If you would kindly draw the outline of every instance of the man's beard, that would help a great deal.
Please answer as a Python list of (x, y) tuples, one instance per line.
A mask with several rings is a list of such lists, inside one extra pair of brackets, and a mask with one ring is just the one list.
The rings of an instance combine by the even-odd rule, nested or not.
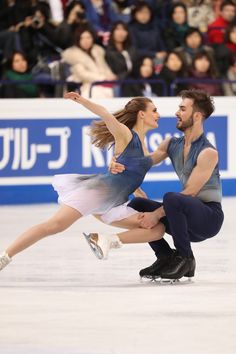
[(181, 120), (181, 126), (179, 127), (177, 122), (177, 129), (183, 132), (187, 129), (193, 126), (193, 114), (192, 114), (187, 121), (183, 122)]

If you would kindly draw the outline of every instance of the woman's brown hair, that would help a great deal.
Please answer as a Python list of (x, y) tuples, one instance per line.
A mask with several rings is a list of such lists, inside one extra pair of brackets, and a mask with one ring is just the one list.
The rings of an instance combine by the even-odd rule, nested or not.
[[(137, 117), (139, 111), (146, 111), (147, 105), (148, 103), (153, 102), (149, 98), (143, 97), (135, 97), (128, 102), (123, 109), (113, 114), (117, 120), (121, 123), (125, 125), (130, 129), (132, 129), (136, 123)], [(110, 144), (114, 143), (114, 138), (108, 129), (103, 121), (94, 121), (91, 125), (90, 130), (90, 134), (92, 138), (92, 143), (97, 147), (102, 148), (102, 149), (106, 147)]]

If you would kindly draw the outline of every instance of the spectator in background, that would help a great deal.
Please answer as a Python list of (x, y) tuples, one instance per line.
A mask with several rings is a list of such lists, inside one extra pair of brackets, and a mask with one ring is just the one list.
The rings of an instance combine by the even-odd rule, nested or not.
[[(231, 56), (230, 60), (230, 64), (226, 74), (226, 76), (225, 78), (229, 80), (236, 81), (236, 54), (235, 54)], [(235, 96), (236, 94), (236, 82), (232, 83), (224, 83), (223, 86), (224, 94), (227, 96)]]
[(166, 1), (160, 0), (146, 0), (147, 3), (152, 7), (153, 11), (153, 15), (158, 24), (158, 25), (161, 30), (165, 30), (168, 25), (168, 18), (169, 14), (174, 2), (176, 2), (176, 0), (172, 1), (173, 0), (164, 0)]
[[(28, 62), (26, 57), (23, 53), (15, 51), (13, 54), (9, 60), (8, 59), (6, 70), (3, 75), (3, 79), (17, 82), (13, 84), (3, 84), (1, 91), (1, 98), (32, 98), (39, 97), (39, 91), (37, 85), (31, 82), (34, 78), (31, 72), (30, 73)], [(29, 83), (26, 82), (29, 81)]]
[(131, 6), (133, 2), (132, 0), (113, 0), (111, 3), (112, 9), (115, 14), (116, 14), (117, 20), (117, 21), (121, 21), (125, 23), (129, 23), (131, 18)]
[(180, 53), (184, 58), (184, 59), (188, 66), (190, 66), (192, 62), (193, 57), (198, 53), (203, 51), (203, 50), (209, 53), (213, 57), (214, 52), (212, 48), (203, 44), (203, 36), (201, 32), (196, 28), (190, 27), (187, 31), (185, 35), (185, 39), (184, 44), (182, 47), (176, 48), (176, 52)]
[(188, 24), (192, 27), (197, 27), (203, 33), (207, 32), (208, 26), (215, 18), (215, 14), (212, 5), (212, 1), (210, 0), (183, 0), (183, 2), (187, 7), (188, 20)]
[[(81, 83), (81, 94), (85, 97), (89, 97), (90, 93), (91, 85), (94, 81), (106, 81), (116, 80), (117, 76), (112, 72), (105, 60), (105, 50), (100, 46), (95, 43), (95, 35), (92, 29), (86, 26), (87, 27), (79, 27), (76, 32), (75, 43), (72, 47), (66, 49), (61, 55), (63, 60), (70, 65), (71, 76), (67, 80)], [(113, 97), (113, 91), (111, 87), (99, 85), (100, 86), (94, 86), (92, 90), (92, 97), (96, 98)]]
[(224, 43), (220, 44), (215, 44), (214, 47), (216, 60), (218, 64), (218, 67), (222, 76), (225, 76), (231, 63), (232, 55), (236, 54), (236, 23), (231, 25), (227, 28), (225, 35), (225, 39)]
[(12, 55), (15, 50), (20, 50), (21, 46), (19, 37), (18, 33), (19, 29), (23, 22), (25, 18), (31, 14), (31, 9), (30, 2), (26, 0), (4, 0), (0, 2), (0, 61), (6, 61), (6, 59)]
[[(171, 85), (172, 85), (175, 79), (183, 79), (187, 77), (187, 71), (186, 64), (181, 54), (174, 51), (170, 52), (169, 52), (164, 62), (164, 64), (158, 76), (158, 79), (164, 80), (167, 86), (167, 95), (169, 96), (171, 95), (171, 91), (175, 94), (176, 95), (182, 90), (186, 88), (186, 84), (175, 84), (173, 90), (174, 88), (173, 92), (171, 89)], [(162, 92), (160, 91), (158, 95), (162, 97)]]
[(235, 5), (233, 1), (228, 0), (224, 1), (223, 1), (220, 7), (220, 14), (216, 19), (216, 20), (211, 23), (208, 27), (208, 39), (211, 44), (220, 44), (224, 42), (224, 36), (226, 28), (229, 26), (230, 22), (234, 20), (236, 12), (235, 11)]
[(106, 55), (105, 58), (108, 64), (119, 80), (125, 79), (132, 70), (135, 62), (137, 59), (137, 52), (135, 48), (131, 43), (131, 39), (127, 25), (121, 21), (117, 21), (119, 22), (114, 23), (112, 28), (110, 37), (106, 51)]
[(133, 9), (131, 17), (133, 17), (129, 26), (134, 45), (136, 48), (140, 57), (147, 56), (151, 57), (157, 61), (162, 62), (166, 55), (165, 46), (158, 29), (153, 19), (152, 12), (152, 8), (144, 1), (139, 1)]
[(87, 19), (86, 18), (85, 7), (82, 1), (75, 0), (71, 0), (68, 4), (65, 9), (65, 20), (61, 22), (56, 31), (57, 33), (57, 43), (60, 48), (65, 49), (73, 45), (74, 41), (75, 32), (77, 28), (81, 25), (88, 23)]
[[(122, 85), (122, 96), (125, 97), (135, 97), (139, 96), (150, 97), (157, 96), (159, 91), (158, 84), (156, 83), (143, 82), (141, 83), (136, 83), (126, 84)], [(139, 59), (139, 60), (135, 66), (131, 74), (128, 78), (133, 79), (137, 79), (150, 80), (157, 79), (155, 72), (154, 66), (153, 59), (150, 57), (145, 56), (145, 57)]]
[(185, 45), (184, 44), (184, 40), (186, 33), (189, 28), (189, 26), (187, 20), (187, 11), (186, 7), (183, 3), (179, 2), (172, 6), (169, 17), (170, 19), (168, 25), (163, 32), (163, 36), (165, 41), (166, 47), (168, 51), (172, 51), (173, 50), (177, 47)]
[(29, 61), (31, 66), (35, 66), (35, 72), (47, 70), (47, 63), (59, 57), (60, 50), (57, 46), (56, 26), (50, 20), (51, 16), (50, 9), (48, 4), (44, 2), (39, 2), (37, 6), (34, 7), (32, 16), (26, 18), (23, 25), (20, 30), (20, 34), (22, 46), (23, 51), (28, 54)]
[(92, 25), (96, 32), (96, 34), (101, 40), (103, 44), (103, 45), (107, 45), (109, 39), (109, 35), (112, 23), (118, 20), (118, 19), (115, 13), (112, 8), (110, 0), (87, 0), (83, 2), (85, 3), (87, 18), (90, 24)]
[[(195, 79), (203, 80), (216, 79), (218, 78), (218, 75), (215, 63), (214, 63), (213, 59), (209, 53), (204, 51), (195, 55), (193, 59), (192, 65), (189, 73), (189, 77)], [(216, 96), (222, 95), (222, 89), (220, 84), (203, 82), (199, 81), (200, 82), (196, 82), (189, 84), (189, 89), (199, 89), (204, 91), (208, 93), (209, 95)]]

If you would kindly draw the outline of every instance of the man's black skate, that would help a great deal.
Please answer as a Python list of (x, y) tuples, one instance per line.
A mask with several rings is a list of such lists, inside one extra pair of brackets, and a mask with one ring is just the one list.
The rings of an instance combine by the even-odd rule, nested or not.
[(162, 269), (161, 273), (161, 277), (162, 279), (177, 280), (183, 277), (187, 277), (189, 278), (194, 276), (196, 264), (195, 259), (192, 255), (192, 257), (187, 257), (181, 256), (178, 252), (172, 259), (169, 265)]
[(174, 249), (173, 252), (171, 254), (167, 255), (162, 255), (158, 256), (157, 260), (150, 266), (141, 270), (140, 270), (139, 274), (141, 278), (154, 279), (160, 278), (161, 274), (161, 272), (171, 261), (176, 251)]

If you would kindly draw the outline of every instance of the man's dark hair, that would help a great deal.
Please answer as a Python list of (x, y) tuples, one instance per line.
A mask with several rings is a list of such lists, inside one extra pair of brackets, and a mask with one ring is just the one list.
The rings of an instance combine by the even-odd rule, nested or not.
[(215, 110), (213, 98), (208, 94), (205, 91), (197, 89), (192, 89), (188, 90), (184, 90), (180, 92), (180, 97), (181, 95), (182, 99), (188, 98), (193, 100), (193, 106), (194, 110), (202, 113), (204, 117), (204, 119), (207, 119), (214, 111)]
[(225, 0), (225, 2), (224, 0), (220, 6), (220, 11), (222, 11), (225, 6), (230, 6), (228, 5), (235, 6), (234, 2), (230, 0)]

